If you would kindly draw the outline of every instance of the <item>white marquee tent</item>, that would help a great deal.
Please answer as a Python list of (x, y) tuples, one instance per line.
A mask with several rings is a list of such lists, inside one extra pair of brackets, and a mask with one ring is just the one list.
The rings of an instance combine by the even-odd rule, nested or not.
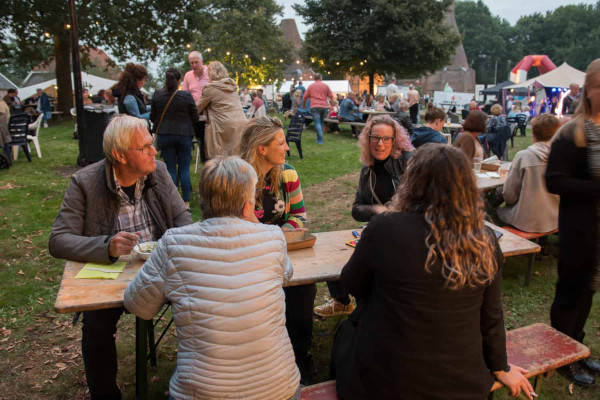
[[(328, 85), (333, 93), (349, 93), (350, 89), (349, 81), (345, 80), (323, 80), (322, 82)], [(284, 81), (279, 89), (279, 93), (284, 93), (289, 92), (292, 82), (293, 81)], [(306, 89), (315, 81), (303, 81), (303, 85)]]
[[(81, 73), (82, 81), (82, 85), (84, 89), (88, 89), (90, 94), (95, 95), (100, 89), (108, 89), (117, 83), (117, 81), (100, 77), (83, 72)], [(25, 87), (19, 89), (19, 97), (24, 100), (36, 94), (37, 89), (45, 90), (49, 87), (54, 87), (56, 84), (56, 79), (53, 79)]]
[(545, 87), (568, 87), (571, 83), (575, 83), (582, 87), (585, 77), (585, 73), (572, 67), (565, 62), (555, 69), (547, 73), (517, 84), (504, 87), (503, 89), (526, 88), (531, 86), (536, 82)]

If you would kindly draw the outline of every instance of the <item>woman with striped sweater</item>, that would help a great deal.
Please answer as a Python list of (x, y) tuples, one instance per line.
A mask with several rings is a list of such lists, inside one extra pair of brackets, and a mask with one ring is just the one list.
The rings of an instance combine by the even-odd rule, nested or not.
[[(299, 178), (296, 170), (285, 162), (285, 156), (288, 149), (281, 121), (277, 118), (261, 117), (250, 121), (244, 131), (240, 145), (241, 157), (253, 166), (258, 176), (255, 211), (256, 216), (261, 223), (279, 225), (283, 230), (302, 228), (306, 223), (306, 212)], [(316, 284), (310, 284), (284, 288), (286, 299), (286, 325), (301, 374), (302, 383), (309, 383), (312, 367), (312, 360), (309, 354), (312, 337), (312, 309), (316, 292)]]

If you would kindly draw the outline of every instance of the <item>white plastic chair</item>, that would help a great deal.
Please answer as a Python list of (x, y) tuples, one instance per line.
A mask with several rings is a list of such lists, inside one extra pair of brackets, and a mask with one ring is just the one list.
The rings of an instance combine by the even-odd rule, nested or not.
[[(39, 142), (39, 134), (42, 123), (43, 118), (43, 114), (40, 114), (36, 120), (36, 121), (28, 125), (28, 133), (26, 137), (28, 141), (32, 141), (36, 150), (38, 158), (42, 158), (41, 148)], [(32, 131), (34, 132), (32, 135)]]

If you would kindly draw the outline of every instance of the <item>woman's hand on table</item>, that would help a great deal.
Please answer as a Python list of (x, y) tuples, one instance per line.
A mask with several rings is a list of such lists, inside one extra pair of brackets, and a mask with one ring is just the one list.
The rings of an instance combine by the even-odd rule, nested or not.
[(511, 368), (509, 372), (499, 371), (494, 372), (497, 379), (509, 389), (511, 396), (516, 397), (523, 391), (527, 398), (531, 400), (535, 397), (537, 397), (532, 386), (524, 374), (528, 371), (513, 364), (509, 364)]
[(119, 232), (110, 239), (109, 246), (109, 256), (116, 258), (122, 255), (128, 255), (139, 240), (139, 236), (137, 233), (123, 232)]

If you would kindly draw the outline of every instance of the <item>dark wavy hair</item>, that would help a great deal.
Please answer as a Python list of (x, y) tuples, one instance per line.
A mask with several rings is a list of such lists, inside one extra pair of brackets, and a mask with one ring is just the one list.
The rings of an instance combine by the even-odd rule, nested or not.
[(433, 266), (439, 267), (449, 289), (479, 286), (489, 283), (496, 274), (498, 266), (496, 261), (494, 239), (484, 224), (484, 206), (470, 162), (461, 150), (447, 145), (430, 143), (422, 146), (417, 150), (409, 161), (402, 185), (392, 200), (391, 208), (396, 211), (423, 213), (430, 230), (426, 237), (428, 252), (424, 270), (431, 272)]
[(128, 94), (137, 92), (139, 89), (137, 85), (139, 81), (147, 77), (148, 75), (146, 68), (144, 66), (132, 63), (127, 63), (125, 68), (121, 74), (117, 87), (118, 87), (122, 96), (124, 96)]

